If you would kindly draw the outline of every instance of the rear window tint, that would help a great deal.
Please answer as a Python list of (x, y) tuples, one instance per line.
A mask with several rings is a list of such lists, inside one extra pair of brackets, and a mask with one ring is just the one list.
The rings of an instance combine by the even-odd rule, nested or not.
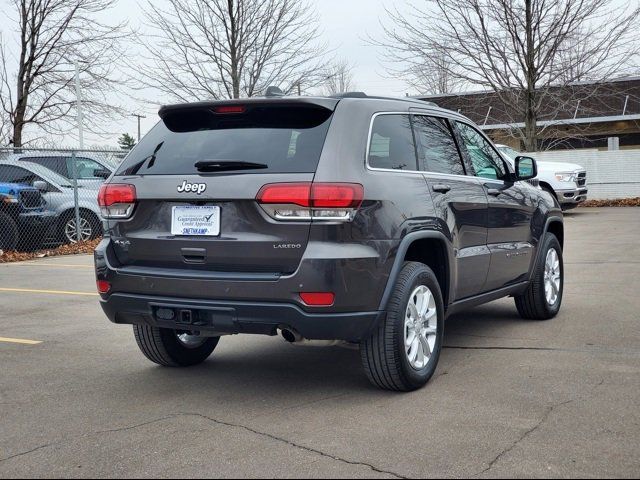
[(200, 174), (194, 164), (203, 161), (227, 161), (263, 164), (268, 168), (237, 171), (241, 173), (311, 173), (316, 171), (333, 111), (317, 107), (278, 107), (261, 106), (251, 108), (244, 114), (214, 114), (210, 112), (185, 112), (173, 114), (157, 124), (129, 154), (119, 168), (118, 175), (149, 175)]
[(410, 116), (403, 114), (384, 114), (376, 117), (373, 123), (368, 157), (369, 165), (374, 168), (401, 170), (417, 170), (417, 161)]

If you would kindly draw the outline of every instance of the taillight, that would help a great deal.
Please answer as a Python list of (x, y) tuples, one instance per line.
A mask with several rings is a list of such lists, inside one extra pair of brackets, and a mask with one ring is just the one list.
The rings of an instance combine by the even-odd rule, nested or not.
[(257, 195), (256, 199), (271, 216), (279, 220), (306, 220), (310, 219), (348, 221), (352, 220), (364, 197), (364, 189), (362, 185), (351, 183), (322, 183), (298, 182), (296, 183), (286, 183), (270, 184), (263, 186)]
[(269, 184), (262, 187), (257, 196), (258, 203), (266, 204), (275, 204), (296, 205), (304, 207), (310, 207), (311, 188), (312, 184), (310, 181), (305, 183), (291, 183)]
[(130, 217), (133, 211), (137, 199), (135, 186), (126, 184), (103, 184), (99, 190), (98, 201), (102, 215), (106, 219), (125, 219)]

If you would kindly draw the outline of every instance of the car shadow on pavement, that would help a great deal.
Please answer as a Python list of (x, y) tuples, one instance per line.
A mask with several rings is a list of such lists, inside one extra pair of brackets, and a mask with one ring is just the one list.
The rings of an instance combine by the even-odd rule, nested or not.
[[(314, 392), (325, 394), (369, 392), (378, 390), (367, 382), (361, 363), (359, 351), (353, 348), (335, 347), (326, 348), (288, 345), (280, 338), (250, 337), (221, 338), (221, 343), (210, 359), (202, 365), (181, 370), (149, 366), (131, 374), (129, 387), (135, 390), (149, 386), (168, 392), (176, 390), (205, 396), (217, 392), (235, 392), (242, 396), (262, 395), (266, 391), (280, 395), (307, 397)], [(478, 336), (491, 339), (520, 340), (526, 340), (526, 335), (521, 338), (511, 338), (513, 327), (527, 323), (518, 317), (513, 303), (478, 307), (451, 317), (448, 321), (445, 333), (444, 350), (441, 357), (440, 373), (447, 368), (447, 346), (474, 347), (478, 344)], [(504, 329), (511, 330), (511, 335), (504, 334)], [(380, 392), (383, 396), (389, 393)]]
[(149, 388), (161, 390), (165, 396), (175, 391), (184, 397), (224, 398), (228, 400), (246, 402), (250, 405), (255, 405), (256, 400), (268, 396), (271, 402), (273, 398), (289, 401), (302, 401), (322, 395), (375, 391), (366, 378), (362, 369), (358, 350), (336, 347), (325, 348), (292, 346), (277, 338), (235, 342), (244, 348), (225, 348), (223, 344), (237, 339), (223, 339), (219, 347), (209, 360), (200, 365), (186, 369), (170, 369), (144, 364), (143, 368), (137, 369), (124, 382), (123, 389), (148, 393)]
[(534, 322), (522, 319), (519, 315), (512, 299), (505, 299), (470, 309), (452, 316), (447, 320), (445, 331), (445, 339), (444, 344), (445, 348), (453, 343), (457, 346), (472, 346), (473, 342), (472, 338), (485, 338), (508, 341), (515, 340), (521, 341), (534, 340), (537, 329), (532, 327)]

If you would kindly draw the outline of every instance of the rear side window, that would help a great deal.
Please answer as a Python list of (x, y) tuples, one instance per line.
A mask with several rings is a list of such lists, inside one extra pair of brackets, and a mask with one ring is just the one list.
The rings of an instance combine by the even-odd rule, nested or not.
[(19, 159), (22, 161), (26, 161), (38, 164), (55, 172), (67, 178), (69, 177), (65, 160), (63, 157), (23, 157)]
[(119, 168), (117, 175), (153, 175), (200, 174), (195, 163), (208, 161), (241, 162), (263, 165), (258, 169), (242, 169), (241, 173), (312, 173), (316, 171), (333, 111), (313, 106), (252, 106), (242, 113), (214, 113), (210, 110), (177, 113), (166, 117), (151, 130), (129, 154)]
[(465, 175), (463, 164), (451, 130), (446, 120), (439, 118), (422, 115), (417, 115), (413, 117), (419, 155), (424, 164), (424, 170), (428, 172), (459, 175)]
[(417, 161), (410, 116), (402, 114), (387, 114), (375, 117), (372, 127), (368, 158), (369, 166), (374, 168), (417, 171)]
[[(91, 159), (80, 157), (76, 157), (76, 174), (79, 179), (100, 179), (94, 174), (98, 170), (106, 170), (103, 166), (97, 162)], [(73, 166), (71, 158), (67, 158), (66, 162), (66, 166), (68, 173), (67, 177), (72, 178), (73, 176)]]

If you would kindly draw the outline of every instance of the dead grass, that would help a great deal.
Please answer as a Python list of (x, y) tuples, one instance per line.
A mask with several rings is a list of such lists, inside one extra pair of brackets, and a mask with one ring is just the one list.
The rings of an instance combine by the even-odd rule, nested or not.
[(640, 207), (640, 197), (636, 197), (634, 198), (630, 198), (611, 200), (588, 200), (582, 203), (580, 207)]
[(39, 258), (58, 256), (82, 254), (92, 254), (101, 239), (96, 239), (91, 241), (64, 245), (51, 249), (39, 250), (34, 252), (0, 251), (0, 263), (6, 263), (24, 261)]

